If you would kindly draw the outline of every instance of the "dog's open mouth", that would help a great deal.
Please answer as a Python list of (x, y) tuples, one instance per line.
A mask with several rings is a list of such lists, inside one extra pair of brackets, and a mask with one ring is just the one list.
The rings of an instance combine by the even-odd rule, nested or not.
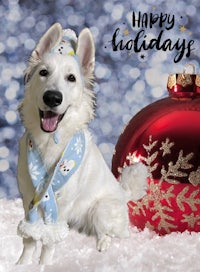
[(64, 115), (65, 114), (60, 114), (60, 115), (51, 111), (43, 111), (39, 110), (40, 116), (40, 121), (41, 129), (46, 132), (54, 132), (56, 130), (59, 123), (62, 119)]

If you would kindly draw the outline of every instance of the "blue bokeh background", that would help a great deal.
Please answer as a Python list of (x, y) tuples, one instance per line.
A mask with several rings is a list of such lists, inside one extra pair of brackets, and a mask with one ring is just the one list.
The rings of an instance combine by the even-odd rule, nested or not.
[[(126, 0), (122, 1), (114, 0), (48, 0), (44, 1), (38, 0), (1, 0), (0, 5), (0, 134), (0, 197), (13, 198), (19, 196), (16, 178), (16, 172), (18, 149), (18, 141), (23, 132), (23, 128), (21, 124), (17, 110), (18, 105), (23, 95), (23, 72), (29, 56), (42, 34), (56, 21), (60, 22), (64, 28), (71, 28), (78, 33), (85, 27), (89, 27), (94, 37), (96, 49), (96, 65), (95, 72), (96, 80), (94, 91), (97, 96), (97, 107), (96, 118), (90, 125), (94, 138), (109, 166), (110, 166), (115, 144), (123, 128), (130, 119), (134, 115), (142, 108), (148, 104), (167, 95), (166, 86), (168, 74), (183, 71), (183, 67), (188, 63), (193, 63), (196, 67), (196, 72), (199, 73), (199, 66), (200, 0), (186, 0), (182, 1), (172, 0)], [(175, 15), (175, 26), (169, 31), (165, 32), (165, 36), (174, 42), (178, 39), (187, 41), (194, 40), (194, 49), (188, 58), (184, 55), (180, 62), (174, 64), (175, 50), (165, 52), (154, 49), (137, 53), (125, 50), (114, 52), (111, 45), (112, 36), (116, 28), (120, 28), (120, 37), (126, 41), (134, 38), (139, 29), (131, 27), (132, 11), (146, 13), (166, 13)], [(146, 29), (147, 40), (157, 37), (161, 30), (157, 24), (151, 28)]]

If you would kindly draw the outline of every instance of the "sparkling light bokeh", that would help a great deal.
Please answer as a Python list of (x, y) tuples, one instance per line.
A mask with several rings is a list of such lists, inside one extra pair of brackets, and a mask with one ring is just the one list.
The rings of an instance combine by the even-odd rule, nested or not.
[[(133, 115), (148, 104), (167, 95), (166, 86), (168, 73), (183, 72), (183, 67), (188, 63), (195, 64), (197, 74), (199, 70), (199, 60), (200, 4), (199, 0), (178, 1), (174, 0), (162, 0), (158, 1), (152, 0), (127, 0), (123, 1), (111, 0), (94, 1), (90, 0), (48, 0), (44, 1), (32, 0), (2, 0), (0, 6), (1, 29), (0, 34), (0, 89), (1, 93), (0, 100), (0, 197), (7, 197), (12, 198), (18, 196), (16, 173), (18, 150), (18, 141), (23, 132), (23, 128), (19, 119), (17, 108), (23, 95), (23, 73), (26, 62), (37, 41), (51, 24), (57, 21), (61, 23), (64, 28), (72, 28), (78, 33), (85, 27), (89, 27), (94, 37), (96, 49), (96, 67), (95, 71), (96, 81), (94, 88), (97, 98), (97, 105), (96, 118), (90, 125), (94, 138), (109, 166), (110, 166), (115, 144), (123, 128)], [(113, 52), (111, 45), (112, 36), (117, 27), (121, 28), (122, 38), (127, 39), (133, 38), (138, 29), (131, 26), (131, 15), (133, 10), (137, 12), (171, 13), (175, 14), (175, 27), (165, 34), (175, 41), (179, 36), (180, 39), (195, 40), (195, 49), (189, 58), (184, 57), (178, 64), (173, 62), (175, 52), (166, 52), (151, 50), (138, 53), (123, 51)], [(149, 39), (157, 36), (161, 30), (157, 26), (146, 30)], [(181, 26), (185, 27), (185, 31), (180, 31)]]

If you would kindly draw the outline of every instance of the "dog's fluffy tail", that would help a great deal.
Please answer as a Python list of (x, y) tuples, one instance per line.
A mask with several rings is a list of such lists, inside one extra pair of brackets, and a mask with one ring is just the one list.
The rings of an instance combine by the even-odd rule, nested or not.
[(136, 201), (143, 197), (146, 193), (147, 187), (147, 179), (148, 175), (147, 168), (143, 163), (140, 162), (133, 165), (128, 166), (123, 169), (120, 180), (120, 183), (123, 189), (127, 192), (129, 200)]

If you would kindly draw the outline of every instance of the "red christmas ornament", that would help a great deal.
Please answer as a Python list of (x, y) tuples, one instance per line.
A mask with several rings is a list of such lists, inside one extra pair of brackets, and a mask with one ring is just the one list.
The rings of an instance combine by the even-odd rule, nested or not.
[(184, 73), (169, 75), (167, 88), (170, 96), (155, 102), (149, 105), (143, 109), (132, 118), (121, 135), (116, 146), (115, 153), (113, 157), (112, 170), (115, 176), (119, 178), (122, 168), (140, 161), (146, 164), (149, 173), (147, 194), (143, 198), (136, 202), (131, 201), (128, 203), (130, 222), (141, 229), (147, 227), (155, 231), (160, 234), (165, 234), (174, 231), (178, 231), (182, 232), (186, 230), (200, 232), (200, 75)]

